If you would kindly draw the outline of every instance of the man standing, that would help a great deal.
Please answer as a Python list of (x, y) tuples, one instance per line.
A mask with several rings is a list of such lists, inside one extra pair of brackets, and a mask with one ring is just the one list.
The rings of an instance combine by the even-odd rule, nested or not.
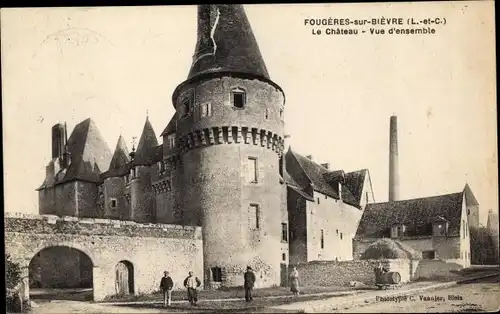
[(170, 306), (171, 304), (171, 300), (173, 285), (173, 281), (169, 275), (169, 272), (165, 271), (164, 273), (164, 277), (162, 277), (160, 285), (160, 288), (163, 293), (164, 299), (164, 306)]
[(247, 270), (244, 275), (244, 280), (245, 298), (246, 302), (249, 302), (253, 300), (252, 292), (253, 290), (256, 279), (255, 275), (250, 266), (247, 266)]
[(188, 297), (190, 304), (196, 306), (197, 304), (197, 289), (201, 284), (201, 282), (198, 277), (194, 276), (192, 272), (190, 271), (188, 276), (184, 281), (184, 285), (187, 289)]

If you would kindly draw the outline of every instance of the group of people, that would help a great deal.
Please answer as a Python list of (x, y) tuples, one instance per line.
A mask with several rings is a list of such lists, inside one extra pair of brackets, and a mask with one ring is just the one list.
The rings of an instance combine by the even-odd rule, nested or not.
[[(197, 294), (198, 290), (197, 289), (201, 286), (201, 282), (199, 278), (193, 275), (194, 274), (190, 271), (185, 279), (183, 283), (184, 287), (187, 289), (188, 299), (191, 305), (197, 306), (198, 297)], [(169, 272), (165, 271), (160, 283), (160, 289), (163, 293), (164, 299), (164, 306), (171, 306), (172, 294), (172, 290), (174, 285), (171, 277), (170, 276)]]
[[(190, 271), (184, 281), (183, 284), (187, 291), (188, 300), (191, 305), (196, 306), (198, 301), (198, 289), (201, 285), (201, 280)], [(165, 271), (160, 283), (160, 289), (163, 293), (164, 299), (164, 306), (171, 306), (172, 292), (174, 284), (172, 279), (167, 271)], [(247, 266), (247, 270), (244, 274), (244, 280), (245, 298), (246, 302), (251, 302), (253, 299), (253, 291), (256, 280), (255, 274), (250, 266)], [(290, 289), (294, 296), (298, 296), (300, 292), (299, 285), (299, 275), (295, 266), (290, 274)]]

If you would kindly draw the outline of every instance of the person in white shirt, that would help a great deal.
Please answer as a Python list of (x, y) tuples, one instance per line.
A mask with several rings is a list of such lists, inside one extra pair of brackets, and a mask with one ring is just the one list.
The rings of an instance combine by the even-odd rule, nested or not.
[(198, 287), (200, 287), (201, 283), (201, 282), (198, 277), (194, 276), (193, 275), (192, 271), (190, 271), (188, 276), (184, 281), (184, 285), (187, 289), (188, 297), (190, 304), (196, 306), (198, 301), (197, 292)]

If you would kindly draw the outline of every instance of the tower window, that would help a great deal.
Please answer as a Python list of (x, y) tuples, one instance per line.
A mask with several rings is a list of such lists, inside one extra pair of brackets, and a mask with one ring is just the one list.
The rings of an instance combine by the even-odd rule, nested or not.
[(189, 98), (184, 98), (181, 102), (181, 112), (180, 116), (183, 117), (188, 115), (190, 111), (190, 102)]
[(283, 223), (281, 224), (282, 226), (282, 240), (283, 242), (287, 242), (288, 240), (288, 228), (287, 223)]
[(282, 107), (279, 111), (279, 114), (280, 118), (283, 118), (283, 111)]
[(251, 222), (250, 223), (252, 228), (256, 229), (260, 229), (260, 212), (259, 205), (255, 204), (250, 204), (250, 218)]
[(320, 241), (321, 249), (325, 248), (324, 247), (324, 231), (325, 230), (321, 229), (321, 236)]
[(110, 199), (110, 207), (114, 209), (117, 207), (117, 200), (113, 198), (114, 199)]
[(317, 204), (320, 204), (320, 200), (318, 196), (317, 200)]
[(232, 91), (232, 96), (233, 106), (237, 108), (242, 108), (245, 106), (246, 102), (246, 95), (244, 90), (238, 89), (236, 89)]
[(342, 241), (343, 237), (343, 233), (340, 233), (340, 238)]
[(265, 118), (268, 119), (269, 119), (269, 108), (266, 108), (265, 113)]
[(282, 253), (282, 260), (285, 261), (286, 261), (286, 253)]
[(207, 116), (211, 116), (211, 104), (209, 103), (205, 103), (200, 106), (200, 118), (207, 117)]
[(248, 160), (248, 168), (249, 166), (248, 173), (248, 182), (253, 183), (257, 183), (258, 181), (258, 162), (257, 158), (251, 157), (249, 157)]

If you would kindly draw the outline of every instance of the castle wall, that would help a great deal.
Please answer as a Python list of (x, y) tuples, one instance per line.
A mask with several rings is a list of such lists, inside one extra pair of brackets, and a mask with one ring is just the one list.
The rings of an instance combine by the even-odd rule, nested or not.
[(287, 202), (290, 230), (290, 259), (289, 257), (290, 264), (307, 263), (307, 236), (306, 213), (306, 200), (293, 190), (289, 188), (287, 190)]
[(60, 216), (66, 215), (71, 216), (78, 216), (79, 214), (76, 198), (77, 182), (73, 181), (57, 185), (54, 187), (54, 191), (55, 207), (55, 211), (48, 211)]
[[(306, 213), (307, 217), (308, 234), (307, 239), (308, 261), (319, 260), (353, 260), (353, 253), (352, 240), (355, 234), (357, 226), (361, 217), (362, 211), (352, 206), (341, 201), (315, 191), (314, 196), (314, 202), (308, 201)], [(323, 247), (321, 247), (321, 241), (323, 233)]]
[(151, 185), (151, 167), (147, 166), (136, 166), (136, 176), (130, 181), (131, 205), (131, 216), (133, 221), (140, 222), (155, 222), (155, 195)]
[[(128, 218), (129, 204), (126, 200), (124, 196), (125, 188), (125, 181), (123, 177), (112, 177), (104, 179), (104, 200), (105, 198), (104, 207), (104, 218), (113, 219), (120, 219), (124, 220)], [(116, 200), (116, 206), (114, 209), (112, 205), (112, 200)]]
[[(165, 270), (170, 272), (174, 281), (175, 289), (183, 289), (182, 283), (188, 272), (192, 271), (201, 277), (203, 270), (203, 253), (201, 233), (201, 228), (159, 224), (142, 224), (130, 222), (102, 219), (87, 219), (72, 217), (59, 218), (52, 216), (7, 215), (4, 219), (5, 229), (5, 244), (6, 252), (11, 254), (13, 260), (21, 265), (23, 272), (27, 272), (29, 262), (39, 252), (48, 247), (68, 247), (81, 251), (92, 261), (93, 271), (92, 270), (94, 300), (98, 301), (116, 293), (116, 265), (123, 260), (132, 262), (135, 293), (148, 293), (158, 290), (159, 281)], [(68, 263), (62, 267), (68, 269), (72, 262), (60, 258), (52, 260), (55, 264)]]
[(98, 189), (95, 183), (79, 181), (75, 181), (76, 191), (76, 197), (75, 195), (77, 209), (79, 217), (94, 217), (103, 218), (104, 213), (99, 210), (97, 205)]

